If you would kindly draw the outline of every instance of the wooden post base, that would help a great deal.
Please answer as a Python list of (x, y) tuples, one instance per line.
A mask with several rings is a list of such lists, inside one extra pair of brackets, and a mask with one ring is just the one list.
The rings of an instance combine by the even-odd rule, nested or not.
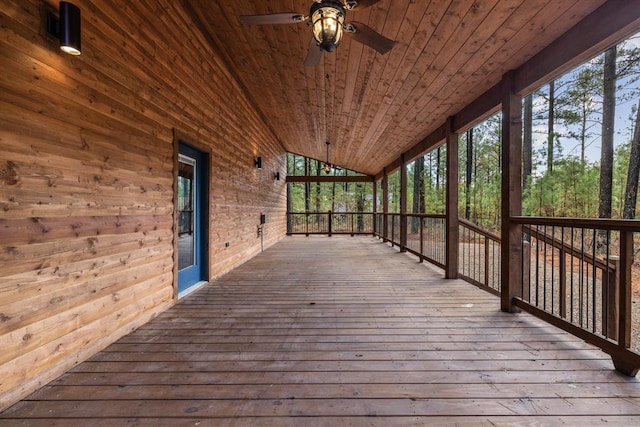
[(617, 371), (627, 376), (631, 377), (635, 377), (640, 370), (640, 365), (633, 361), (629, 360), (623, 356), (612, 356), (612, 360)]

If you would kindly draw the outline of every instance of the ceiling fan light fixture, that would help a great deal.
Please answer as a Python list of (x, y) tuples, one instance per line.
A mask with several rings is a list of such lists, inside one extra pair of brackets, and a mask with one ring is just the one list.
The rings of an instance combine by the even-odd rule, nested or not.
[(333, 0), (328, 0), (312, 4), (310, 13), (312, 29), (314, 38), (320, 49), (329, 52), (334, 51), (340, 42), (343, 34), (343, 29), (345, 17), (345, 9), (341, 3)]
[(325, 173), (328, 174), (331, 172), (331, 165), (329, 161), (329, 156), (330, 142), (328, 141), (326, 141), (326, 149), (327, 159), (325, 163), (323, 168)]

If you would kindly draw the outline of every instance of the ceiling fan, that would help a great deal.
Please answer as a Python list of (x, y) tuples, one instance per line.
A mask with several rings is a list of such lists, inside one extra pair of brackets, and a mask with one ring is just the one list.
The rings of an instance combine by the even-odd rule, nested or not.
[(309, 20), (308, 25), (312, 27), (312, 36), (304, 66), (314, 66), (319, 65), (323, 51), (330, 52), (334, 51), (340, 42), (344, 32), (354, 40), (372, 48), (382, 54), (387, 53), (396, 42), (385, 37), (366, 25), (358, 22), (352, 22), (345, 24), (346, 12), (352, 10), (361, 10), (379, 2), (381, 0), (346, 0), (342, 1), (336, 0), (314, 0), (308, 15), (289, 12), (259, 15), (246, 15), (240, 16), (240, 21), (246, 25), (279, 24), (288, 24), (301, 23)]

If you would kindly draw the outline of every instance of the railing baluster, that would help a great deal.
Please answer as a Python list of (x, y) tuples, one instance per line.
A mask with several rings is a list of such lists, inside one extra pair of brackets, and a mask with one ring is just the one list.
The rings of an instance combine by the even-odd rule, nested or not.
[(424, 247), (424, 231), (426, 219), (421, 217), (420, 219), (419, 217), (419, 228), (420, 248), (420, 254), (422, 255), (420, 258), (420, 262), (423, 262), (425, 256)]
[(531, 239), (529, 234), (529, 239), (523, 239), (522, 262), (522, 283), (521, 296), (523, 300), (530, 302), (530, 296), (531, 256)]
[(536, 253), (535, 278), (536, 298), (535, 305), (539, 307), (540, 301), (539, 303), (540, 295), (540, 282), (539, 278), (540, 272), (540, 230), (538, 225), (536, 225)]
[(484, 282), (485, 286), (489, 287), (489, 239), (486, 237), (484, 237)]
[[(591, 331), (595, 333), (596, 332), (597, 324), (596, 326), (597, 318), (596, 311), (597, 307), (596, 300), (596, 270), (595, 266), (596, 262), (596, 250), (598, 246), (597, 241), (597, 235), (600, 230), (594, 229), (593, 234), (593, 239), (591, 259), (591, 265), (590, 269), (591, 277)], [(608, 237), (606, 245), (608, 246)]]
[[(551, 313), (555, 313), (559, 310), (556, 307), (556, 301), (555, 270), (555, 246), (552, 239), (551, 248), (551, 305)], [(555, 226), (551, 226), (551, 236), (555, 241)]]
[(570, 263), (569, 267), (570, 281), (570, 322), (574, 322), (574, 274), (573, 275), (574, 266), (573, 268), (574, 262), (574, 229), (572, 226), (570, 236), (571, 240)]
[(559, 262), (560, 263), (559, 268), (560, 283), (559, 286), (560, 287), (559, 292), (559, 307), (560, 315), (563, 319), (567, 317), (567, 306), (566, 302), (567, 298), (567, 291), (566, 287), (567, 283), (566, 278), (567, 273), (566, 268), (566, 253), (564, 249), (560, 249)]
[(613, 267), (606, 272), (603, 276), (606, 276), (606, 283), (603, 284), (603, 308), (606, 326), (603, 328), (606, 332), (606, 336), (617, 341), (618, 337), (618, 307), (620, 283), (619, 275), (621, 266), (620, 263), (620, 257), (611, 255), (607, 260), (613, 263)]
[(580, 326), (584, 328), (584, 320), (585, 315), (584, 310), (585, 288), (584, 279), (584, 268), (585, 246), (585, 230), (583, 227), (581, 230), (581, 245), (580, 250), (579, 279), (580, 307), (579, 305), (580, 321)]
[(562, 318), (566, 318), (566, 302), (567, 296), (566, 287), (567, 283), (566, 278), (567, 273), (566, 266), (566, 252), (564, 246), (564, 234), (565, 230), (564, 227), (561, 227), (561, 241), (562, 245), (559, 250), (559, 313)]
[[(548, 245), (545, 240), (543, 248), (543, 276), (542, 280), (543, 286), (543, 309), (547, 310), (547, 285), (546, 287), (547, 279), (547, 272), (548, 268), (547, 263), (547, 249)], [(546, 235), (548, 234), (546, 225), (545, 224), (543, 234)]]

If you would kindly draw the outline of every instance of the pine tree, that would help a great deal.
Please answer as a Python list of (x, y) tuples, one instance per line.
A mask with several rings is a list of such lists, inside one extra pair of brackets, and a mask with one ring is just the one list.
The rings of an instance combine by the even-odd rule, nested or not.
[(634, 219), (636, 207), (637, 199), (639, 175), (640, 175), (640, 102), (636, 110), (636, 117), (633, 137), (632, 139), (626, 187), (624, 199), (623, 216), (624, 219)]

